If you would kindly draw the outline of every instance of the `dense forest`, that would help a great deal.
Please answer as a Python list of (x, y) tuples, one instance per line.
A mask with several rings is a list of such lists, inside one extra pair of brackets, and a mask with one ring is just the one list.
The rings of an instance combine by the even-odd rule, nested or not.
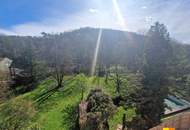
[[(78, 100), (68, 109), (71, 110), (70, 115), (77, 115), (74, 107), (79, 104), (79, 100), (84, 100), (88, 101), (87, 112), (90, 113), (86, 124), (90, 127), (82, 130), (109, 130), (108, 121), (113, 113), (115, 107), (122, 108), (127, 111), (133, 109), (136, 116), (129, 120), (125, 121), (125, 114), (119, 116), (123, 118), (123, 130), (127, 127), (136, 130), (146, 130), (159, 124), (163, 116), (165, 107), (164, 100), (170, 94), (174, 95), (190, 101), (190, 45), (184, 44), (171, 38), (165, 26), (157, 22), (149, 29), (148, 33), (143, 35), (135, 33), (117, 30), (106, 29), (102, 29), (99, 50), (94, 78), (92, 83), (90, 78), (94, 55), (99, 32), (100, 28), (83, 28), (58, 34), (50, 34), (43, 32), (40, 37), (24, 36), (0, 36), (0, 58), (7, 57), (13, 61), (11, 67), (23, 70), (29, 78), (29, 81), (25, 83), (16, 81), (9, 86), (7, 99), (1, 98), (5, 103), (9, 99), (26, 94), (31, 94), (32, 100), (34, 99), (39, 104), (38, 109), (43, 110), (43, 103), (50, 98), (56, 97), (56, 92), (62, 89), (67, 90), (68, 88), (67, 82), (76, 81), (76, 86), (80, 86), (79, 90), (72, 89), (79, 93)], [(31, 103), (23, 100), (15, 106), (22, 106), (21, 109), (30, 108), (27, 114), (17, 118), (18, 122), (14, 122), (9, 118), (0, 118), (0, 129), (8, 129), (13, 130), (27, 128), (21, 118), (33, 117), (29, 113), (35, 113)], [(49, 83), (53, 81), (57, 84), (52, 87), (46, 87), (47, 89), (44, 93), (38, 94), (37, 98), (31, 93), (39, 89), (37, 86), (43, 81), (45, 82), (48, 78)], [(4, 104), (1, 111), (5, 111), (2, 117), (6, 117), (9, 112), (15, 111), (19, 108), (14, 107), (14, 101), (8, 104)], [(104, 89), (111, 93), (110, 95), (104, 92), (102, 89), (98, 88), (88, 91), (89, 88), (85, 88), (86, 82), (91, 85), (95, 82), (97, 86), (105, 86)], [(94, 124), (91, 119), (96, 118), (100, 119), (96, 123), (96, 127), (92, 128), (90, 124)], [(70, 124), (73, 129), (78, 129), (77, 124)], [(73, 116), (71, 117), (76, 123), (77, 117)], [(98, 112), (102, 113), (100, 117), (96, 116)], [(112, 86), (109, 89), (109, 83)], [(4, 120), (9, 123), (4, 123)], [(31, 118), (34, 120), (37, 118)], [(25, 98), (30, 98), (30, 96)]]

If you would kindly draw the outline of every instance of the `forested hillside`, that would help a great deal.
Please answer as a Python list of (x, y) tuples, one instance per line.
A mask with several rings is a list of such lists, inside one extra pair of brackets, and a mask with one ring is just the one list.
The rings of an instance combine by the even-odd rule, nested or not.
[[(91, 65), (93, 56), (95, 50), (96, 42), (98, 35), (98, 29), (90, 28), (80, 28), (82, 29), (75, 30), (68, 32), (57, 34), (50, 34), (42, 33), (42, 36), (38, 37), (24, 36), (0, 36), (0, 57), (8, 57), (14, 60), (17, 67), (24, 65), (20, 63), (25, 57), (29, 56), (34, 56), (38, 59), (42, 59), (47, 61), (51, 60), (52, 55), (54, 55), (55, 51), (54, 46), (57, 46), (57, 51), (61, 56), (66, 57), (64, 54), (67, 53), (67, 56), (71, 59), (74, 64), (79, 64), (83, 66), (88, 70)], [(140, 69), (142, 65), (143, 61), (143, 54), (145, 39), (146, 36), (134, 33), (115, 30), (104, 29), (102, 35), (100, 49), (99, 51), (98, 64), (101, 64), (109, 66), (115, 64), (122, 64), (127, 65), (129, 70), (136, 71)], [(171, 39), (170, 44), (173, 46), (174, 50), (173, 52), (175, 64), (185, 64), (186, 61), (187, 65), (190, 61), (190, 46), (181, 44), (176, 41)]]
[[(9, 36), (0, 36), (0, 44), (1, 48), (0, 55), (8, 57), (15, 60), (17, 66), (19, 66), (20, 59), (24, 59), (23, 55), (27, 56), (30, 51), (39, 58), (45, 60), (49, 60), (54, 53), (53, 47), (56, 45), (58, 49), (58, 53), (63, 56), (65, 52), (72, 60), (73, 64), (80, 64), (84, 66), (88, 71), (88, 67), (91, 66), (93, 55), (95, 50), (94, 49), (96, 45), (96, 41), (98, 36), (98, 29), (88, 28), (84, 28), (72, 31), (59, 34), (51, 34), (41, 33), (44, 35), (41, 37), (31, 37)], [(105, 29), (103, 32), (99, 54), (99, 64), (109, 65), (114, 64), (127, 64), (130, 69), (137, 70), (142, 62), (142, 57), (144, 42), (144, 36), (133, 33), (114, 30)]]

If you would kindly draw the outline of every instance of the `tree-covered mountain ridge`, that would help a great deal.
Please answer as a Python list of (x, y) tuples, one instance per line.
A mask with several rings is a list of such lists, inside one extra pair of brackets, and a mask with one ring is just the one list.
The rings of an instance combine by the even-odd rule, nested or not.
[[(94, 28), (86, 27), (87, 28), (82, 28), (58, 34), (54, 34), (42, 33), (42, 36), (37, 37), (27, 36), (0, 36), (0, 57), (8, 57), (12, 59), (16, 62), (18, 58), (22, 57), (30, 48), (40, 59), (42, 58), (46, 60), (50, 58), (52, 53), (54, 53), (52, 49), (55, 44), (58, 48), (57, 52), (60, 52), (60, 55), (65, 55), (64, 52), (72, 58), (73, 62), (79, 64), (83, 64), (87, 65), (86, 68), (90, 68), (94, 54), (99, 30), (98, 28)], [(146, 36), (139, 34), (131, 32), (117, 30), (107, 29), (102, 29), (102, 36), (100, 42), (99, 52), (98, 59), (98, 64), (110, 65), (113, 64), (122, 64), (127, 65), (130, 70), (136, 71), (140, 69), (143, 61), (143, 56)], [(185, 55), (186, 60), (190, 61), (190, 46), (182, 44), (172, 39), (170, 41), (175, 51), (174, 54), (176, 58), (180, 57), (177, 55)], [(15, 64), (19, 66), (19, 62)]]

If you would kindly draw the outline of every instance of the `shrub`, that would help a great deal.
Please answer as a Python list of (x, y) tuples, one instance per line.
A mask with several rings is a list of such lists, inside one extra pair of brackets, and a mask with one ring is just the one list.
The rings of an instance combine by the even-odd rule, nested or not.
[(111, 115), (114, 111), (115, 107), (112, 100), (109, 96), (110, 95), (108, 95), (104, 93), (103, 92), (101, 89), (93, 89), (95, 90), (91, 90), (91, 91), (87, 98), (88, 104), (87, 108), (87, 112), (100, 112), (104, 115), (107, 116)]
[(105, 94), (101, 89), (93, 89), (95, 90), (91, 90), (91, 91), (87, 98), (88, 105), (87, 106), (87, 116), (86, 129), (84, 130), (109, 130), (108, 118), (112, 115), (115, 109), (115, 107), (112, 100), (109, 95)]

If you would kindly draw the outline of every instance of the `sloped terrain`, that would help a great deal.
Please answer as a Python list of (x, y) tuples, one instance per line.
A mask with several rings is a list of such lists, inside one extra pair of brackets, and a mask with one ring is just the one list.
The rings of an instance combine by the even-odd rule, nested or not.
[[(87, 77), (83, 75), (78, 75), (64, 85), (64, 87), (60, 89), (53, 94), (51, 96), (44, 100), (38, 100), (42, 94), (52, 87), (55, 86), (55, 82), (50, 78), (43, 81), (38, 85), (36, 89), (23, 95), (21, 95), (12, 99), (8, 102), (17, 102), (20, 100), (25, 100), (28, 102), (32, 102), (34, 106), (35, 110), (35, 116), (34, 116), (25, 124), (23, 129), (30, 128), (37, 129), (39, 128), (45, 130), (68, 130), (72, 129), (75, 124), (77, 115), (76, 110), (77, 106), (81, 100), (82, 92), (82, 88), (84, 88), (84, 97), (85, 99), (90, 90), (97, 87), (103, 89), (104, 92), (108, 94), (112, 97), (114, 96), (115, 90), (114, 84), (111, 82), (107, 84), (104, 83), (104, 78)], [(122, 119), (123, 113), (127, 114), (128, 119), (134, 115), (134, 111), (131, 109), (127, 111), (126, 111), (121, 107), (119, 107), (116, 112), (114, 116), (110, 118), (109, 123), (111, 130), (113, 130), (116, 128), (117, 124), (121, 123)], [(6, 115), (1, 116), (0, 121), (1, 122), (3, 116), (7, 116), (7, 118), (14, 116), (10, 113)], [(1, 111), (3, 111), (4, 106), (9, 103), (1, 105)]]

